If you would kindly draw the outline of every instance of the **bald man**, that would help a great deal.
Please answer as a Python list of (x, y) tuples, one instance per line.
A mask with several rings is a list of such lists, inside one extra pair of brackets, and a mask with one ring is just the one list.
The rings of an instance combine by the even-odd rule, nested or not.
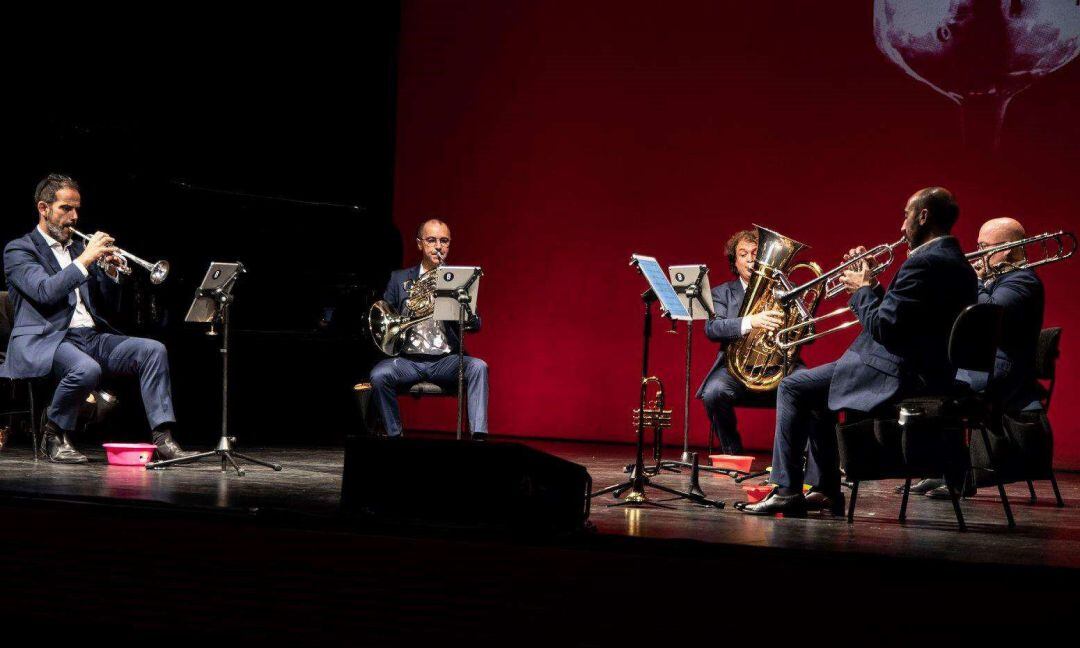
[[(975, 391), (986, 393), (1001, 408), (1002, 414), (1033, 425), (1040, 425), (1042, 410), (1041, 400), (1042, 390), (1036, 379), (1036, 350), (1043, 321), (1044, 303), (1044, 287), (1033, 269), (1016, 269), (1017, 265), (1025, 261), (1025, 252), (1021, 246), (1010, 250), (998, 252), (976, 262), (975, 267), (979, 282), (978, 302), (996, 304), (1003, 307), (1002, 335), (993, 373), (958, 371), (957, 379), (970, 384)], [(978, 248), (983, 249), (1023, 239), (1027, 236), (1021, 223), (1012, 218), (996, 218), (983, 223), (978, 236)], [(924, 480), (912, 487), (912, 492), (923, 492), (933, 499), (950, 499), (947, 490), (940, 480)], [(964, 489), (964, 496), (974, 495), (974, 485), (968, 482)]]
[[(777, 487), (765, 500), (736, 508), (753, 515), (805, 516), (808, 510), (821, 510), (838, 515), (845, 511), (835, 427), (838, 412), (844, 411), (853, 416), (876, 416), (880, 413), (895, 413), (895, 402), (908, 396), (941, 391), (953, 385), (957, 369), (948, 361), (948, 337), (957, 315), (976, 300), (977, 278), (951, 231), (960, 209), (952, 193), (938, 186), (917, 191), (906, 203), (901, 228), (910, 251), (887, 290), (878, 283), (869, 267), (853, 267), (843, 273), (840, 279), (851, 296), (849, 302), (864, 330), (837, 361), (788, 375), (778, 385), (776, 424), (770, 481)], [(803, 452), (808, 443), (820, 477), (811, 492), (804, 496)], [(865, 251), (862, 247), (851, 250), (849, 256)]]
[[(1039, 335), (1042, 328), (1044, 305), (1044, 287), (1033, 269), (1015, 269), (1026, 260), (1022, 246), (991, 255), (974, 265), (981, 284), (977, 301), (1001, 305), (1004, 309), (1001, 342), (992, 376), (963, 373), (963, 377), (979, 390), (985, 390), (1003, 405), (1005, 412), (1041, 410), (1041, 391), (1036, 380), (1035, 358)], [(978, 238), (978, 248), (983, 249), (1026, 238), (1022, 224), (1013, 218), (997, 218), (988, 221), (981, 227)]]
[[(400, 356), (382, 360), (372, 369), (370, 378), (375, 402), (389, 437), (399, 438), (403, 432), (396, 396), (418, 382), (427, 381), (446, 388), (456, 387), (458, 376), (458, 348), (461, 343), (456, 324), (448, 326), (443, 322), (429, 319), (407, 330), (404, 350)], [(416, 246), (421, 258), (418, 265), (393, 272), (382, 298), (403, 313), (413, 283), (422, 275), (444, 263), (449, 253), (451, 240), (449, 226), (439, 219), (427, 219), (416, 229)], [(483, 360), (470, 356), (466, 353), (464, 360), (464, 375), (470, 429), (474, 442), (487, 439), (488, 367)], [(465, 331), (479, 330), (481, 324), (479, 316), (474, 315), (465, 322)]]

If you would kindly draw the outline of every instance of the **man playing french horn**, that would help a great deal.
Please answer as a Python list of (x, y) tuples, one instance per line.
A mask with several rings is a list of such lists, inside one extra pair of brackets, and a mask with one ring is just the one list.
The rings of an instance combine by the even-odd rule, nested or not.
[[(399, 356), (382, 360), (373, 367), (370, 378), (375, 403), (389, 437), (401, 437), (402, 427), (397, 400), (398, 393), (423, 380), (447, 387), (457, 383), (459, 338), (456, 325), (450, 326), (430, 318), (405, 330), (404, 348)], [(439, 219), (429, 219), (421, 224), (416, 231), (416, 246), (421, 255), (421, 262), (416, 266), (393, 272), (382, 297), (400, 313), (406, 314), (421, 300), (427, 302), (434, 299), (435, 270), (446, 261), (451, 241), (449, 227)], [(488, 366), (483, 360), (465, 354), (464, 359), (464, 375), (469, 423), (473, 441), (485, 440), (488, 430)], [(481, 323), (479, 316), (473, 315), (464, 325), (469, 332), (479, 330)]]
[[(902, 230), (910, 252), (887, 291), (881, 288), (868, 264), (844, 270), (841, 280), (851, 296), (849, 304), (864, 329), (838, 361), (789, 375), (780, 382), (777, 394), (777, 418), (770, 480), (777, 488), (761, 502), (746, 505), (740, 509), (749, 514), (804, 516), (808, 508), (819, 508), (838, 515), (844, 512), (835, 429), (836, 412), (844, 410), (857, 414), (870, 414), (886, 409), (898, 400), (920, 392), (946, 389), (952, 385), (957, 371), (948, 361), (948, 337), (958, 313), (976, 301), (977, 279), (974, 271), (950, 232), (960, 213), (952, 193), (938, 186), (917, 191), (906, 203)], [(804, 497), (803, 453), (809, 441), (810, 452), (820, 471), (819, 483)], [(848, 258), (864, 252), (862, 247), (849, 251)]]

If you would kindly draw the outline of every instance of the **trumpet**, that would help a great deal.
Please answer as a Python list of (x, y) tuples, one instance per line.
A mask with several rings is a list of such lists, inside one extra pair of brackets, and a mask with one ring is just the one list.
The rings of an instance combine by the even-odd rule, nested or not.
[[(795, 287), (778, 295), (778, 299), (783, 302), (823, 284), (826, 298), (830, 298), (839, 294), (845, 289), (840, 277), (844, 271), (864, 263), (869, 265), (871, 276), (877, 276), (891, 265), (895, 257), (894, 250), (907, 239), (903, 237), (894, 243), (879, 245), (849, 259), (830, 271), (824, 273), (800, 286)], [(789, 339), (791, 334), (802, 331), (823, 321), (851, 311), (847, 305), (820, 316), (804, 319), (791, 326), (775, 331), (776, 347), (784, 351), (819, 338), (851, 327), (859, 323), (857, 319), (849, 321), (823, 331)]]
[[(120, 259), (120, 263), (116, 267), (119, 272), (130, 275), (132, 271), (130, 267), (129, 262), (140, 266), (149, 272), (151, 284), (159, 284), (163, 282), (169, 274), (170, 266), (168, 262), (163, 260), (155, 263), (151, 263), (139, 257), (118, 248), (115, 255)], [(88, 243), (92, 237), (72, 227), (70, 227), (71, 232)]]
[[(981, 264), (986, 268), (985, 280), (995, 279), (1013, 270), (1032, 268), (1070, 258), (1077, 250), (1077, 238), (1073, 233), (1062, 230), (1055, 232), (1050, 232), (1014, 241), (987, 247), (965, 254), (965, 258), (974, 266)], [(1025, 250), (1024, 260), (1016, 263), (1004, 262), (992, 267), (988, 264), (989, 257), (999, 252), (1010, 250), (1016, 248), (1024, 249), (1028, 246), (1036, 243), (1041, 244), (1042, 252), (1045, 258), (1035, 261), (1027, 261)], [(1050, 250), (1050, 241), (1054, 242), (1056, 249), (1052, 254)], [(1071, 245), (1065, 242), (1071, 240)]]
[(777, 298), (783, 303), (788, 302), (809, 290), (817, 289), (819, 284), (823, 284), (825, 298), (832, 298), (843, 292), (845, 288), (841, 280), (842, 273), (865, 262), (870, 266), (871, 275), (876, 276), (889, 267), (893, 261), (895, 248), (905, 242), (907, 238), (903, 237), (893, 243), (879, 245), (851, 258), (834, 268), (810, 280), (803, 284), (778, 293)]

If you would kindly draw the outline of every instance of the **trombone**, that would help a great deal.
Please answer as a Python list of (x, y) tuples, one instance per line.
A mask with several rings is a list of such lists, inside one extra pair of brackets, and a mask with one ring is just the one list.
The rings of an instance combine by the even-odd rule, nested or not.
[[(864, 263), (869, 264), (871, 276), (877, 276), (892, 264), (895, 257), (894, 249), (907, 240), (903, 237), (890, 244), (881, 244), (849, 259), (838, 266), (803, 284), (779, 293), (777, 297), (783, 303), (809, 290), (820, 289), (819, 284), (824, 286), (825, 298), (831, 298), (840, 294), (845, 288), (840, 278), (844, 271)], [(820, 316), (805, 319), (791, 326), (775, 331), (776, 347), (785, 351), (794, 347), (817, 339), (826, 335), (846, 329), (859, 323), (857, 319), (849, 321), (826, 330), (790, 340), (785, 338), (794, 332), (804, 330), (822, 321), (850, 312), (850, 307), (845, 306)]]
[[(130, 275), (132, 271), (128, 262), (134, 263), (145, 269), (149, 272), (151, 283), (156, 284), (162, 283), (168, 275), (170, 268), (169, 262), (163, 260), (155, 263), (151, 263), (141, 258), (123, 250), (117, 248), (116, 255), (121, 261), (117, 266), (117, 271)], [(81, 232), (73, 227), (70, 227), (71, 232), (79, 237), (89, 244), (91, 237)]]
[[(1077, 247), (1077, 238), (1073, 233), (1062, 230), (1055, 232), (1050, 232), (1014, 241), (979, 249), (973, 252), (965, 254), (965, 258), (974, 266), (981, 264), (986, 268), (985, 280), (993, 280), (1011, 271), (1035, 267), (1067, 259), (1075, 254)], [(1016, 263), (1004, 262), (992, 267), (988, 265), (989, 257), (997, 253), (1018, 248), (1025, 249), (1028, 245), (1041, 244), (1042, 251), (1044, 258), (1031, 262), (1027, 260), (1026, 249), (1024, 255), (1024, 260)], [(1050, 240), (1056, 245), (1056, 249), (1052, 254), (1050, 248)], [(1072, 242), (1067, 245), (1066, 240)]]

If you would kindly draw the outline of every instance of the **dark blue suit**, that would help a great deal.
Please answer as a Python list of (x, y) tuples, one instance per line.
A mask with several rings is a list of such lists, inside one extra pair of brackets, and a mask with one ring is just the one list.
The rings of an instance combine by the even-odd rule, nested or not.
[[(697, 398), (702, 399), (713, 430), (719, 438), (721, 449), (725, 454), (741, 454), (743, 450), (734, 408), (741, 402), (745, 402), (750, 393), (743, 384), (730, 375), (726, 367), (726, 347), (732, 342), (742, 337), (741, 329), (743, 318), (737, 316), (743, 302), (744, 290), (739, 277), (712, 288), (712, 295), (715, 317), (706, 322), (705, 331), (707, 338), (720, 344), (720, 350), (709, 372), (696, 394)], [(801, 371), (804, 367), (799, 360), (793, 371)], [(768, 394), (754, 397), (769, 400), (772, 395)]]
[[(407, 355), (381, 360), (372, 369), (370, 378), (375, 402), (389, 436), (400, 436), (402, 429), (396, 396), (416, 383), (428, 381), (444, 387), (456, 387), (458, 372), (458, 350), (460, 342), (456, 322), (442, 324), (451, 353), (439, 356)], [(466, 355), (464, 359), (464, 373), (470, 431), (475, 434), (486, 434), (488, 430), (487, 414), (488, 406), (488, 366), (483, 360)], [(408, 295), (407, 287), (420, 276), (420, 265), (393, 272), (382, 297), (399, 312), (403, 311)], [(475, 315), (466, 321), (466, 331), (480, 330), (481, 318)]]
[(1025, 269), (1010, 272), (980, 287), (977, 302), (998, 304), (1003, 307), (1002, 335), (1001, 346), (997, 351), (993, 376), (989, 377), (986, 373), (959, 371), (956, 378), (969, 383), (977, 391), (986, 391), (1009, 412), (1041, 409), (1042, 390), (1037, 381), (1035, 363), (1039, 336), (1042, 329), (1045, 297), (1043, 285), (1033, 269)]
[[(11, 378), (36, 378), (50, 375), (59, 382), (47, 414), (50, 419), (65, 431), (73, 430), (79, 406), (97, 386), (103, 374), (139, 376), (143, 399), (151, 428), (174, 421), (167, 355), (163, 345), (156, 341), (119, 335), (101, 316), (94, 303), (98, 298), (115, 304), (119, 302), (120, 287), (95, 265), (85, 276), (73, 260), (85, 250), (82, 241), (73, 241), (69, 249), (73, 262), (63, 269), (37, 227), (29, 233), (9, 243), (4, 249), (4, 270), (16, 314), (4, 364), (0, 366), (0, 376)], [(76, 289), (95, 324), (94, 328), (68, 328), (77, 305)], [(115, 333), (101, 333), (102, 327)]]
[(800, 489), (803, 483), (802, 450), (809, 439), (811, 455), (820, 469), (822, 490), (839, 490), (839, 472), (833, 413), (841, 409), (869, 413), (905, 397), (922, 392), (947, 390), (953, 383), (957, 370), (948, 362), (948, 338), (956, 318), (965, 307), (976, 302), (978, 284), (974, 272), (953, 236), (946, 236), (927, 243), (901, 265), (887, 292), (864, 287), (854, 293), (849, 302), (864, 329), (838, 361), (793, 374), (781, 381), (777, 394), (777, 428), (774, 441), (772, 482), (788, 489)]

